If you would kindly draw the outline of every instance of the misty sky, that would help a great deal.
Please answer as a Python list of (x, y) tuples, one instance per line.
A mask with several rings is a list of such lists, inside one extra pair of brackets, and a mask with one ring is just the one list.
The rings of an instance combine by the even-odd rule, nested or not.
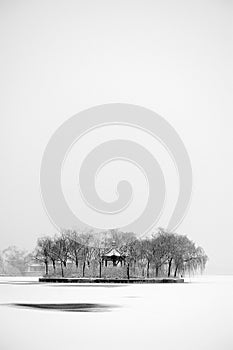
[[(232, 107), (232, 2), (228, 0), (162, 1), (75, 1), (63, 0), (26, 1), (0, 0), (0, 28), (1, 44), (0, 67), (0, 91), (1, 97), (0, 112), (0, 155), (1, 159), (0, 208), (0, 250), (13, 244), (32, 250), (38, 236), (56, 233), (45, 212), (41, 201), (39, 181), (40, 163), (46, 144), (53, 133), (65, 120), (82, 110), (95, 105), (114, 102), (132, 103), (152, 109), (166, 119), (177, 131), (185, 144), (192, 162), (194, 181), (192, 201), (187, 215), (177, 231), (182, 234), (186, 234), (205, 249), (210, 259), (207, 273), (233, 273), (233, 240), (232, 225), (233, 195), (232, 130), (233, 126)], [(176, 187), (176, 177), (170, 187)]]

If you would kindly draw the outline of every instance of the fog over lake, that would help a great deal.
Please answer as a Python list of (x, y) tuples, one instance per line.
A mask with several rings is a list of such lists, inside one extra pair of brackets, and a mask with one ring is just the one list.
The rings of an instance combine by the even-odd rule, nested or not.
[(233, 346), (232, 326), (233, 322), (233, 276), (204, 276), (192, 278), (186, 278), (184, 284), (125, 285), (102, 284), (96, 285), (65, 284), (37, 284), (37, 278), (20, 277), (0, 277), (0, 324), (1, 350), (26, 349), (64, 349), (68, 350), (79, 349), (101, 349), (109, 347), (113, 350), (118, 349), (152, 349), (156, 348), (164, 350), (178, 349), (201, 350), (209, 349), (214, 350), (232, 350)]

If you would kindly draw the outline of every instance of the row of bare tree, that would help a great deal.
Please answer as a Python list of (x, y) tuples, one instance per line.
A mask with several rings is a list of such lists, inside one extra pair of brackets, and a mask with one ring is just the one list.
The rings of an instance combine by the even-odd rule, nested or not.
[(124, 258), (124, 264), (127, 269), (127, 277), (133, 276), (136, 277), (145, 276), (148, 278), (152, 276), (173, 276), (184, 275), (186, 271), (193, 272), (204, 269), (208, 258), (204, 251), (201, 247), (197, 247), (187, 236), (168, 232), (163, 229), (159, 229), (158, 233), (149, 238), (140, 239), (133, 233), (126, 233), (115, 230), (99, 233), (95, 233), (91, 231), (65, 230), (53, 237), (46, 236), (38, 239), (37, 245), (33, 255), (36, 260), (42, 262), (45, 266), (45, 276), (50, 274), (49, 266), (52, 266), (52, 273), (56, 275), (59, 271), (63, 278), (67, 271), (67, 265), (73, 265), (77, 270), (81, 268), (82, 276), (85, 277), (86, 268), (92, 266), (98, 266), (97, 276), (101, 277), (103, 261), (102, 257), (106, 251), (111, 247), (113, 240), (116, 247)]

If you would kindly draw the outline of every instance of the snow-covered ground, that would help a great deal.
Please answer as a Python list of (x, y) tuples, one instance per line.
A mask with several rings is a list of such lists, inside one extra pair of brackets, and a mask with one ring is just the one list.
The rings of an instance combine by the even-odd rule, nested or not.
[[(233, 350), (233, 276), (206, 276), (186, 280), (186, 284), (120, 285), (38, 284), (36, 278), (18, 278), (0, 277), (0, 350), (35, 350), (48, 349), (67, 350), (112, 349), (124, 349), (195, 350)], [(90, 312), (69, 312), (57, 310), (47, 310), (22, 308), (11, 305), (16, 303), (45, 304), (69, 304), (84, 303), (109, 305), (108, 309)]]

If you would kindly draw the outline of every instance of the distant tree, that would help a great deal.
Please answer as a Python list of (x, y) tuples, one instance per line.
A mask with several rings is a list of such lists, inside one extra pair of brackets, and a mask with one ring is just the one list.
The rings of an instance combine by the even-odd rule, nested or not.
[(125, 258), (127, 270), (127, 278), (130, 279), (130, 268), (137, 260), (137, 259), (139, 252), (139, 241), (137, 240), (132, 237), (128, 240), (127, 240), (122, 248)]
[(86, 232), (80, 235), (81, 245), (82, 243), (82, 248), (80, 253), (82, 262), (82, 277), (85, 277), (85, 274), (86, 264), (90, 265), (90, 261), (94, 255), (94, 247), (92, 246), (94, 242), (93, 235), (92, 231), (88, 231), (90, 232)]
[(165, 235), (161, 232), (159, 234), (155, 235), (153, 235), (151, 239), (152, 251), (152, 261), (155, 267), (155, 276), (158, 277), (159, 273), (159, 271), (164, 264), (168, 261), (169, 255), (168, 257), (167, 246), (167, 240)]
[(2, 255), (2, 253), (0, 253), (0, 274), (4, 274), (5, 272), (4, 265), (4, 261)]
[[(195, 246), (195, 243), (190, 240), (187, 236), (169, 232), (163, 229), (159, 229), (159, 233), (154, 239), (154, 243), (156, 248), (154, 254), (156, 265), (159, 260), (163, 263), (161, 264), (167, 263), (168, 265), (167, 274), (169, 278), (173, 269), (174, 271), (174, 277), (177, 277), (177, 272), (193, 271), (199, 269), (203, 270), (208, 259), (203, 249)], [(159, 243), (159, 246), (156, 244)], [(153, 245), (153, 238), (152, 243)]]
[(172, 266), (173, 261), (175, 256), (176, 248), (176, 234), (172, 233), (161, 228), (159, 228), (158, 237), (160, 237), (161, 247), (164, 251), (164, 257), (163, 255), (164, 263), (168, 263), (167, 276), (169, 277), (171, 276)]
[(150, 264), (153, 258), (153, 247), (150, 239), (146, 238), (141, 241), (141, 246), (142, 256), (146, 261), (147, 266), (146, 269), (146, 277), (149, 278)]
[(177, 235), (176, 238), (174, 254), (173, 259), (174, 257), (174, 277), (178, 276), (177, 275), (177, 272), (182, 271), (184, 270), (185, 266), (185, 262), (189, 261), (189, 259), (195, 255), (196, 249), (195, 244), (186, 237), (188, 236)]
[(37, 245), (35, 250), (33, 254), (35, 260), (40, 261), (38, 262), (44, 263), (45, 267), (45, 275), (48, 275), (49, 271), (49, 267), (50, 251), (50, 246), (51, 238), (49, 237), (42, 237), (37, 240)]
[(93, 254), (94, 260), (96, 260), (98, 262), (99, 270), (99, 278), (103, 277), (102, 276), (102, 256), (107, 246), (106, 239), (105, 235), (100, 234), (98, 235), (93, 237), (93, 242), (94, 250)]
[(29, 254), (24, 250), (19, 249), (15, 246), (11, 246), (2, 251), (2, 256), (5, 263), (5, 271), (6, 273), (23, 275), (26, 273), (28, 266), (30, 258)]
[(208, 260), (208, 258), (203, 248), (201, 247), (195, 247), (195, 249), (190, 252), (184, 259), (184, 271), (193, 272), (195, 272), (199, 270), (202, 272), (204, 270), (206, 263)]
[(60, 234), (54, 237), (53, 253), (57, 260), (60, 262), (61, 272), (62, 277), (64, 277), (64, 268), (68, 267), (67, 266), (67, 261), (69, 258), (69, 239), (66, 234), (66, 231), (62, 231)]
[(77, 230), (69, 230), (66, 232), (66, 236), (68, 240), (69, 248), (69, 258), (73, 261), (74, 261), (76, 267), (78, 270), (79, 265), (79, 261), (81, 258), (81, 251), (83, 247), (80, 236), (81, 234), (82, 233), (75, 231)]
[(48, 240), (48, 251), (49, 259), (52, 263), (53, 269), (53, 273), (56, 274), (56, 264), (58, 261), (58, 257), (57, 250), (56, 241), (55, 237), (50, 238)]
[(123, 232), (119, 230), (114, 229), (107, 231), (107, 236), (108, 238), (106, 244), (107, 242), (110, 247), (113, 241), (118, 249), (121, 249), (135, 241), (137, 238), (134, 232)]

